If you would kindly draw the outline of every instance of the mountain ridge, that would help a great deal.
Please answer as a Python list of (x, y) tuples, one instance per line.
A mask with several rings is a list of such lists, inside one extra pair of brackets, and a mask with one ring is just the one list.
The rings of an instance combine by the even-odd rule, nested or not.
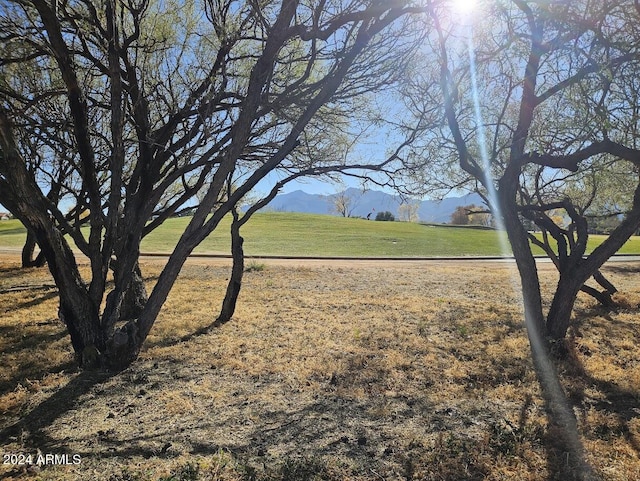
[[(338, 215), (334, 200), (343, 195), (348, 201), (347, 214), (352, 217), (366, 217), (370, 214), (373, 219), (377, 212), (390, 211), (398, 220), (401, 216), (400, 206), (407, 203), (398, 195), (394, 195), (375, 190), (362, 191), (356, 188), (349, 188), (344, 191), (334, 194), (311, 194), (301, 190), (278, 195), (263, 209), (275, 211)], [(481, 197), (474, 192), (463, 196), (448, 197), (438, 201), (430, 200), (416, 201), (418, 219), (423, 222), (446, 223), (450, 221), (451, 215), (457, 207), (474, 204), (480, 206), (484, 205)]]

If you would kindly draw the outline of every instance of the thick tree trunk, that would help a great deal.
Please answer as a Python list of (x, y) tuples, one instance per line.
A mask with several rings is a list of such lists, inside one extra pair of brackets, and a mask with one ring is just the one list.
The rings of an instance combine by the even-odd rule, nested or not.
[[(108, 295), (102, 324), (106, 329), (111, 330), (117, 322), (135, 319), (140, 315), (148, 299), (146, 288), (144, 284), (144, 280), (138, 263), (136, 262), (135, 266), (129, 276), (122, 276), (128, 281), (128, 285), (124, 289), (118, 286)], [(118, 282), (120, 278), (117, 271), (120, 267), (114, 267), (115, 272), (115, 276)]]
[(517, 206), (513, 199), (516, 195), (510, 192), (514, 189), (507, 189), (503, 187), (499, 194), (500, 208), (504, 224), (515, 260), (520, 278), (523, 298), (526, 325), (528, 330), (532, 330), (540, 337), (544, 332), (544, 317), (542, 309), (542, 299), (536, 262), (530, 247), (528, 234), (522, 225), (518, 215)]
[(132, 274), (131, 283), (125, 293), (120, 314), (120, 320), (127, 320), (136, 319), (141, 313), (148, 299), (148, 296), (140, 268), (137, 263)]
[(244, 258), (243, 243), (244, 239), (240, 236), (238, 218), (237, 214), (234, 209), (233, 213), (234, 219), (231, 226), (231, 238), (232, 242), (231, 246), (233, 262), (231, 274), (220, 313), (215, 322), (215, 325), (220, 325), (229, 321), (235, 312), (236, 304), (240, 292), (244, 269)]
[(578, 293), (584, 285), (581, 279), (574, 277), (573, 272), (561, 273), (561, 275), (552, 302), (547, 315), (546, 326), (546, 336), (550, 339), (556, 341), (564, 339), (570, 324), (570, 320), (573, 309)]
[[(102, 357), (102, 363), (105, 368), (117, 371), (124, 369), (137, 358), (145, 338), (138, 335), (139, 333), (137, 321), (148, 300), (148, 296), (140, 268), (137, 261), (129, 276), (122, 277), (129, 279), (129, 284), (124, 290), (117, 287), (107, 297), (107, 304), (103, 318), (102, 327), (108, 338)], [(118, 327), (117, 324), (126, 321), (124, 325)], [(116, 271), (116, 278), (120, 277)]]
[(558, 341), (565, 338), (568, 329), (570, 325), (571, 316), (577, 298), (578, 292), (582, 291), (592, 296), (604, 306), (611, 309), (614, 305), (611, 295), (618, 291), (613, 284), (606, 279), (602, 273), (598, 270), (593, 275), (594, 280), (606, 290), (601, 292), (594, 288), (585, 285), (583, 279), (585, 275), (579, 267), (572, 268), (566, 268), (564, 272), (561, 272), (560, 277), (553, 300), (547, 315), (546, 326), (546, 336), (553, 341)]
[(35, 227), (39, 219), (34, 219), (34, 233), (47, 261), (50, 270), (58, 288), (60, 301), (59, 312), (60, 319), (66, 324), (78, 364), (83, 367), (90, 368), (98, 367), (99, 363), (100, 352), (104, 349), (106, 339), (100, 328), (99, 309), (92, 300), (85, 285), (82, 281), (73, 254), (61, 233), (52, 227), (48, 229), (39, 227)]

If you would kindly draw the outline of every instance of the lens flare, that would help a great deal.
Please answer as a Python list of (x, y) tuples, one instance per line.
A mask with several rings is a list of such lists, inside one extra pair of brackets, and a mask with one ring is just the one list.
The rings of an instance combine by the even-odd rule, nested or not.
[(477, 0), (452, 0), (452, 7), (455, 12), (462, 15), (467, 15), (473, 12), (477, 4)]
[[(584, 458), (582, 442), (579, 437), (576, 419), (571, 407), (568, 402), (552, 361), (548, 356), (544, 342), (535, 326), (530, 324), (524, 304), (525, 321), (534, 362), (538, 376), (544, 391), (548, 409), (552, 412), (553, 421), (561, 425), (567, 448), (571, 449), (571, 454), (577, 457), (578, 468), (586, 475), (583, 479), (591, 479), (591, 468)], [(498, 196), (491, 173), (491, 160), (488, 153), (485, 140), (484, 123), (480, 102), (480, 92), (478, 84), (472, 29), (469, 30), (468, 47), (471, 89), (476, 125), (476, 133), (482, 169), (485, 177), (483, 183), (487, 190), (489, 205), (500, 231), (506, 231), (500, 208)], [(501, 248), (504, 256), (508, 255), (510, 250), (505, 238), (501, 236)], [(455, 3), (474, 3), (459, 1)]]

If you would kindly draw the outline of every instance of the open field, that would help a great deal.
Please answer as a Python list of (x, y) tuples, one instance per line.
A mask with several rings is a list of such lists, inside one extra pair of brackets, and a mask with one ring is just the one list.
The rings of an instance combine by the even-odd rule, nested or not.
[[(557, 473), (567, 459), (554, 447), (555, 427), (547, 424), (512, 281), (511, 263), (411, 263), (398, 268), (394, 263), (356, 264), (350, 266), (268, 263), (247, 273), (236, 316), (231, 322), (204, 335), (190, 336), (210, 322), (221, 301), (229, 268), (228, 261), (188, 262), (154, 328), (138, 363), (112, 377), (73, 370), (66, 331), (56, 318), (57, 300), (51, 278), (44, 269), (19, 270), (17, 262), (0, 262), (0, 290), (13, 289), (0, 297), (0, 348), (4, 368), (0, 373), (1, 453), (80, 455), (80, 464), (26, 469), (5, 464), (0, 467), (0, 479), (144, 481), (211, 480), (535, 480), (568, 479)], [(640, 360), (636, 347), (640, 332), (640, 290), (637, 285), (640, 263), (613, 264), (605, 270), (622, 291), (617, 299), (623, 307), (616, 313), (606, 313), (581, 296), (570, 340), (570, 357), (560, 365), (563, 382), (575, 407), (588, 458), (605, 480), (640, 480)], [(551, 265), (541, 265), (543, 286), (547, 295), (556, 278)], [(142, 266), (151, 286), (161, 265), (151, 260)]]
[[(499, 238), (505, 234), (489, 230), (460, 227), (434, 226), (403, 222), (379, 222), (323, 215), (287, 213), (260, 213), (253, 216), (241, 232), (245, 238), (245, 251), (247, 255), (334, 256), (359, 256), (370, 257), (487, 256), (502, 255)], [(174, 218), (167, 221), (143, 241), (142, 250), (148, 252), (169, 252), (178, 239), (188, 222), (188, 218)], [(229, 223), (228, 218), (197, 248), (195, 252), (220, 253), (229, 254)], [(0, 225), (0, 247), (21, 247), (25, 237), (25, 230), (18, 221), (2, 221)], [(640, 253), (640, 237), (633, 237), (619, 253)], [(605, 237), (592, 235), (590, 239), (589, 251), (596, 247)], [(536, 247), (535, 254), (543, 254)]]

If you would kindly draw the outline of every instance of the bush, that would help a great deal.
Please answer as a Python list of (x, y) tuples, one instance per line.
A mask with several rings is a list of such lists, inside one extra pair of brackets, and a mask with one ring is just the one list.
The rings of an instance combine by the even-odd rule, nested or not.
[(383, 211), (385, 212), (378, 212), (375, 219), (377, 221), (395, 221), (395, 217), (392, 213), (388, 211)]
[(260, 263), (256, 261), (250, 261), (245, 267), (244, 272), (261, 272), (265, 270), (266, 269), (266, 265), (264, 263)]

